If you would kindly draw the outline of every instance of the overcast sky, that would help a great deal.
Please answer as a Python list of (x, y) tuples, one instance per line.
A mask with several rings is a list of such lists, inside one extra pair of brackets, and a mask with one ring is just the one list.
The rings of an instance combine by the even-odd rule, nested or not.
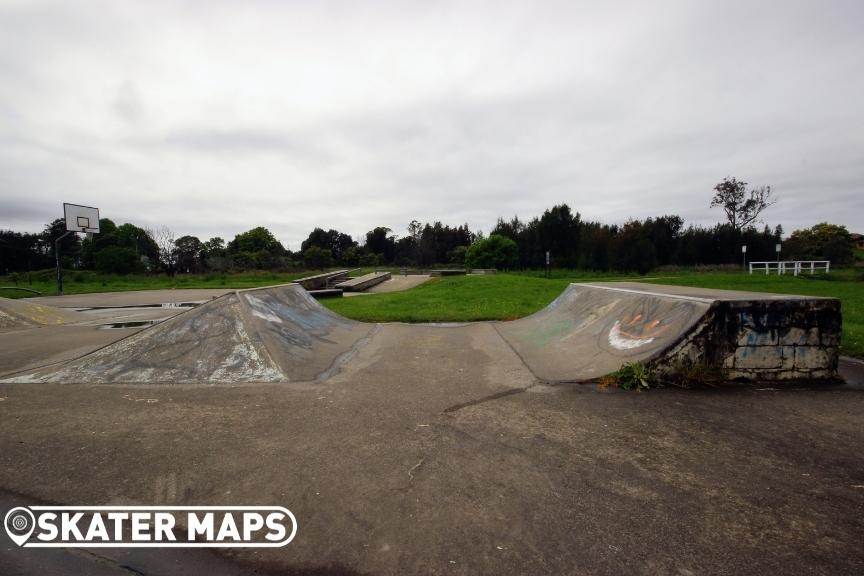
[(723, 214), (708, 208), (712, 187), (726, 175), (774, 188), (781, 201), (766, 213), (766, 222), (790, 230), (827, 220), (864, 233), (864, 1), (555, 2), (325, 1), (0, 1), (0, 227), (34, 232), (61, 215), (63, 201), (100, 207), (102, 217), (149, 227), (165, 223), (178, 234), (226, 237), (262, 224), (295, 251), (312, 227), (335, 228), (357, 237), (380, 224), (403, 236), (410, 219), (468, 225), (488, 232), (498, 216), (529, 218), (562, 201), (587, 218), (610, 222), (675, 212), (691, 223), (714, 224)]

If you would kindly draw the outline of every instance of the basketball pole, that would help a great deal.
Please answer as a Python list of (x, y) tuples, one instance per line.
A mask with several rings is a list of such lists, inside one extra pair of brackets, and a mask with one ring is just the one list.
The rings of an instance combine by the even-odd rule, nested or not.
[(57, 283), (58, 295), (62, 295), (63, 291), (62, 270), (60, 254), (60, 243), (65, 237), (74, 232), (71, 230), (67, 230), (64, 234), (55, 240), (55, 253), (57, 272)]

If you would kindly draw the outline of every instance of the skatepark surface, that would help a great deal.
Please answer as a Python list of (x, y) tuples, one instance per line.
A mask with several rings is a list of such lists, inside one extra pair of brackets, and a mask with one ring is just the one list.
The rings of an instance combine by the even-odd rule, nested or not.
[[(454, 325), (361, 324), (337, 317), (291, 288), (230, 292), (195, 309), (165, 308), (174, 316), (152, 327), (109, 330), (81, 324), (8, 329), (0, 333), (0, 344), (14, 351), (27, 333), (57, 354), (100, 344), (83, 342), (83, 333), (104, 334), (115, 341), (93, 355), (39, 369), (39, 346), (16, 353), (32, 366), (24, 372), (5, 370), (7, 382), (0, 386), (0, 503), (39, 502), (82, 504), (284, 505), (298, 517), (297, 539), (284, 549), (162, 555), (104, 550), (46, 554), (17, 548), (0, 536), (0, 572), (14, 574), (68, 573), (63, 567), (82, 565), (88, 573), (121, 574), (211, 573), (354, 574), (764, 574), (768, 573), (859, 574), (864, 568), (864, 472), (862, 414), (864, 395), (860, 366), (853, 362), (847, 383), (736, 387), (712, 390), (663, 389), (641, 394), (566, 383), (576, 376), (603, 371), (606, 359), (649, 358), (690, 327), (710, 305), (708, 292), (671, 289), (679, 297), (639, 303), (636, 286), (616, 285), (620, 298), (602, 316), (632, 320), (610, 340), (615, 322), (585, 322), (580, 294), (608, 293), (607, 288), (569, 290), (543, 311), (515, 322)], [(669, 324), (631, 321), (661, 312)], [(195, 300), (175, 292), (175, 303)], [(569, 352), (567, 362), (552, 357)]]
[[(308, 382), (325, 380), (338, 371), (350, 371), (357, 352), (375, 340), (386, 340), (386, 333), (406, 331), (397, 324), (361, 323), (344, 318), (323, 307), (297, 283), (277, 286), (231, 291), (129, 337), (70, 362), (27, 373), (7, 375), (7, 382), (155, 383), (194, 383), (225, 384), (259, 382)], [(553, 383), (585, 381), (613, 372), (625, 363), (653, 361), (690, 336), (698, 325), (703, 332), (717, 319), (706, 320), (719, 302), (742, 304), (799, 301), (814, 309), (838, 307), (826, 321), (839, 333), (839, 304), (831, 299), (809, 298), (687, 288), (661, 287), (631, 283), (570, 284), (550, 305), (528, 317), (507, 322), (414, 325), (407, 328), (408, 337), (430, 330), (439, 332), (445, 344), (464, 332), (486, 353), (513, 358), (539, 382)], [(771, 337), (776, 345), (776, 337), (755, 333), (754, 338)], [(83, 324), (78, 311), (73, 323)], [(727, 331), (725, 323), (717, 329)]]

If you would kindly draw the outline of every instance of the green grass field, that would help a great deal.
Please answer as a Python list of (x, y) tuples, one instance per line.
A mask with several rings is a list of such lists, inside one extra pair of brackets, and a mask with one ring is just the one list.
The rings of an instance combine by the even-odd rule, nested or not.
[[(305, 271), (285, 273), (258, 271), (235, 273), (179, 274), (172, 278), (164, 274), (142, 275), (131, 274), (127, 275), (106, 274), (92, 271), (71, 271), (64, 271), (64, 294), (75, 294), (157, 289), (228, 288), (240, 289), (287, 283), (303, 277), (321, 273), (322, 271)], [(34, 294), (19, 290), (13, 290), (5, 287), (17, 287), (36, 291), (46, 296), (57, 295), (56, 276), (55, 270), (40, 270), (31, 274), (23, 273), (16, 275), (0, 276), (0, 297), (13, 298), (22, 298), (34, 296)], [(361, 268), (354, 275), (372, 272), (374, 268)]]
[[(249, 288), (290, 282), (298, 278), (316, 273), (314, 272), (282, 273), (260, 272), (251, 272), (232, 274), (184, 274), (171, 277), (163, 274), (155, 275), (121, 275), (105, 274), (89, 271), (66, 271), (64, 275), (64, 294), (74, 294), (156, 289), (225, 288)], [(54, 272), (49, 270), (33, 273), (29, 282), (26, 273), (19, 275), (17, 283), (8, 276), (0, 278), (0, 296), (10, 298), (30, 297), (34, 295), (18, 290), (10, 290), (2, 288), (12, 286), (35, 290), (46, 296), (57, 294), (56, 279)]]

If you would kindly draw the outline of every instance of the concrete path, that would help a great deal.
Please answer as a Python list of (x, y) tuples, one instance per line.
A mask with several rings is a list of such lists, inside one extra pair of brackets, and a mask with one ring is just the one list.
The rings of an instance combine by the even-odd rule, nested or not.
[(42, 500), (71, 504), (270, 504), (287, 506), (299, 519), (298, 537), (284, 550), (232, 551), (231, 558), (248, 566), (292, 574), (797, 574), (860, 575), (864, 560), (860, 539), (864, 525), (864, 429), (860, 426), (864, 389), (849, 387), (699, 391), (661, 390), (644, 393), (603, 393), (586, 386), (530, 387), (533, 379), (514, 358), (489, 356), (488, 332), (461, 333), (455, 350), (440, 339), (442, 331), (429, 327), (407, 339), (395, 331), (386, 338), (403, 342), (400, 355), (384, 355), (391, 341), (362, 350), (361, 370), (314, 385), (172, 386), (0, 385), (0, 487)]

